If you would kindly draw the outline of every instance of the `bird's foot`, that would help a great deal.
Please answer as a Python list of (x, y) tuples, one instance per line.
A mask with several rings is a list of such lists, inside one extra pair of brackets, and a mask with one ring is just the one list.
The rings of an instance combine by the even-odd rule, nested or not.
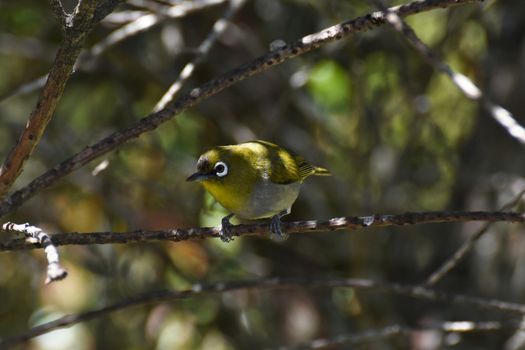
[(281, 217), (289, 213), (289, 211), (284, 211), (280, 213), (275, 215), (271, 218), (270, 226), (271, 238), (277, 241), (282, 241), (286, 240), (289, 236), (288, 234), (283, 232), (281, 228)]
[(230, 218), (235, 214), (230, 214), (224, 217), (223, 217), (221, 221), (221, 225), (219, 237), (223, 242), (229, 242), (233, 240), (233, 238), (231, 234), (231, 229), (232, 225), (230, 222)]

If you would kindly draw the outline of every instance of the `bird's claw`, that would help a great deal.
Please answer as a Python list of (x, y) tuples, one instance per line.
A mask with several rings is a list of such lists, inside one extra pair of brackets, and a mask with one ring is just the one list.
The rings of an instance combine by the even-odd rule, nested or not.
[(276, 214), (278, 215), (274, 215), (271, 219), (270, 226), (270, 230), (272, 239), (274, 239), (278, 241), (282, 241), (286, 240), (289, 236), (288, 234), (283, 232), (281, 228), (281, 214)]
[(221, 222), (221, 226), (220, 230), (219, 237), (222, 241), (227, 243), (228, 242), (232, 241), (233, 239), (231, 232), (231, 227), (234, 225), (232, 225), (229, 220), (233, 215), (233, 213), (222, 218)]

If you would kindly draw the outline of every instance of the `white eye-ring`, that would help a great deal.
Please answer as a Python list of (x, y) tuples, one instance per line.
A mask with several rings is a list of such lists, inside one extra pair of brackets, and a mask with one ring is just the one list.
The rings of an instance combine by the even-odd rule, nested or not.
[(228, 173), (228, 167), (224, 162), (220, 161), (215, 164), (214, 168), (217, 176), (222, 177), (226, 176)]

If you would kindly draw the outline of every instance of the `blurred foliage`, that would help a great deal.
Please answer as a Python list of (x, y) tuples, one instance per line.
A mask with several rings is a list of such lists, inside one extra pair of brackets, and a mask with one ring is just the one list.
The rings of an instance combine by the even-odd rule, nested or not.
[[(276, 142), (331, 170), (334, 177), (309, 179), (287, 220), (307, 219), (389, 212), (441, 210), (496, 210), (525, 188), (522, 147), (477, 104), (465, 98), (447, 79), (433, 70), (396, 32), (386, 26), (320, 48), (236, 85), (74, 173), (32, 199), (4, 220), (32, 223), (53, 232), (148, 229), (218, 225), (225, 211), (197, 186), (184, 180), (194, 169), (197, 156), (211, 146), (260, 139)], [(70, 273), (68, 279), (45, 287), (43, 251), (1, 253), (0, 258), (0, 337), (7, 337), (59, 316), (99, 307), (147, 291), (169, 288), (188, 288), (192, 283), (250, 279), (266, 276), (346, 276), (418, 284), (481, 225), (469, 223), (462, 225), (431, 225), (320, 234), (295, 235), (283, 244), (251, 236), (227, 244), (214, 240), (192, 242), (61, 247), (62, 260)], [(348, 289), (306, 290), (294, 288), (271, 291), (242, 291), (133, 308), (34, 339), (29, 349), (249, 349), (298, 344), (319, 337), (330, 337), (396, 323), (411, 325), (448, 320), (491, 320), (509, 317), (495, 312)], [(163, 19), (159, 25), (109, 48), (103, 55), (81, 67), (69, 82), (57, 111), (35, 153), (15, 186), (21, 187), (42, 172), (113, 131), (125, 128), (149, 113), (225, 9), (224, 4), (197, 12), (180, 19)], [(525, 112), (525, 1), (492, 1), (414, 15), (407, 19), (419, 36), (457, 70), (473, 79), (487, 95), (514, 113), (523, 125)], [(376, 10), (368, 1), (257, 0), (248, 2), (185, 87), (192, 88), (265, 52), (274, 39), (291, 41), (335, 23)], [(0, 2), (0, 96), (48, 72), (61, 34), (47, 2), (32, 0)], [(521, 225), (496, 224), (463, 263), (440, 283), (440, 289), (525, 303), (525, 239)], [(510, 332), (485, 333), (474, 336), (450, 337), (435, 331), (432, 344), (422, 336), (392, 338), (374, 343), (362, 349), (502, 348), (509, 343)], [(35, 92), (0, 101), (0, 154), (3, 158), (15, 143), (39, 94)], [(90, 47), (119, 26), (107, 18), (89, 37)], [(103, 161), (108, 167), (94, 176), (93, 170)], [(138, 9), (128, 4), (117, 11)]]

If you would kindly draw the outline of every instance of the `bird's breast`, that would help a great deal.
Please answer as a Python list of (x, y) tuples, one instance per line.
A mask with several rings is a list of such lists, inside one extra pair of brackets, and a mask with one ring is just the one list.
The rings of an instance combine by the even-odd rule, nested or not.
[(300, 190), (301, 183), (297, 182), (289, 184), (277, 184), (272, 182), (268, 179), (263, 179), (255, 185), (245, 205), (238, 210), (238, 212), (234, 212), (238, 217), (246, 219), (256, 219), (267, 218), (279, 213), (290, 208), (297, 198)]

